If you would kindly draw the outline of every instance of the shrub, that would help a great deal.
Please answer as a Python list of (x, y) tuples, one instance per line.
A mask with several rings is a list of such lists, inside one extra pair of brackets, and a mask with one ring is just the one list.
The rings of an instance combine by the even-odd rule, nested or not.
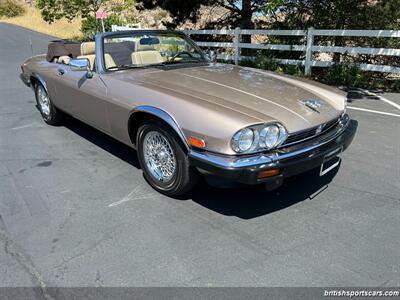
[(303, 76), (303, 72), (301, 66), (299, 65), (283, 65), (283, 72), (286, 74), (296, 76)]
[(256, 68), (258, 67), (256, 63), (257, 62), (255, 62), (251, 60), (242, 60), (239, 62), (241, 66), (248, 67), (252, 67)]
[(14, 17), (19, 16), (25, 13), (25, 8), (21, 5), (12, 0), (0, 0), (0, 17)]
[(370, 88), (374, 90), (382, 90), (387, 88), (388, 82), (383, 78), (377, 78), (373, 80), (372, 81), (369, 85)]
[(395, 91), (400, 91), (400, 79), (396, 79), (398, 80), (394, 80), (391, 85), (390, 87)]
[(336, 64), (330, 67), (329, 67), (325, 75), (322, 80), (329, 84), (346, 86), (353, 87), (361, 87), (367, 85), (368, 79), (364, 72), (361, 71), (357, 66), (349, 64)]
[(255, 63), (257, 68), (273, 71), (277, 71), (279, 67), (278, 63), (271, 57), (267, 56), (258, 56), (256, 59)]

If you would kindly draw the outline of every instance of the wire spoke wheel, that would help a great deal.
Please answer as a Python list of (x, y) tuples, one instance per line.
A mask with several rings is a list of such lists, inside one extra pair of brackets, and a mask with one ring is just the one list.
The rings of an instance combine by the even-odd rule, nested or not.
[(47, 117), (50, 115), (50, 101), (49, 97), (46, 92), (42, 86), (39, 86), (38, 91), (38, 100), (40, 108), (42, 113)]
[(143, 153), (146, 166), (149, 171), (153, 177), (159, 181), (163, 182), (167, 182), (171, 180), (174, 176), (176, 172), (177, 167), (176, 158), (173, 149), (167, 139), (164, 135), (157, 131), (150, 131), (145, 135), (143, 145)]

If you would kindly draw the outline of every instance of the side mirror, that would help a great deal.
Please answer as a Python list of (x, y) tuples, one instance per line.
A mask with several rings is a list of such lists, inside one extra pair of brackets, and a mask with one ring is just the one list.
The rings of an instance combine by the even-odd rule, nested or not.
[(88, 72), (86, 74), (87, 78), (92, 78), (93, 76), (93, 74), (90, 68), (90, 64), (88, 59), (86, 58), (72, 58), (74, 59), (70, 59), (69, 66), (70, 64), (71, 71), (84, 71)]

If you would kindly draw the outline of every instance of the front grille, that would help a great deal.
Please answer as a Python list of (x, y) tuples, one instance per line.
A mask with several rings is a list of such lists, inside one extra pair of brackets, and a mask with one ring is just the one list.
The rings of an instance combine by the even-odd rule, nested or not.
[(315, 127), (298, 132), (289, 135), (286, 140), (282, 145), (282, 146), (286, 146), (301, 142), (302, 141), (307, 140), (322, 134), (328, 131), (332, 128), (339, 122), (339, 118), (336, 118), (324, 124), (322, 131), (318, 132), (317, 131), (320, 125)]

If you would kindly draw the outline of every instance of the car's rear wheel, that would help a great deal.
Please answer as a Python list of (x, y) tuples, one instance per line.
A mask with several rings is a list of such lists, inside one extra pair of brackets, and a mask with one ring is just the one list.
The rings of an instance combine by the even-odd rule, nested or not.
[(175, 132), (167, 126), (159, 122), (150, 122), (144, 124), (138, 129), (137, 142), (138, 157), (146, 179), (154, 189), (166, 195), (173, 197), (182, 195), (190, 191), (197, 183), (199, 175), (197, 171), (189, 165), (188, 158)]
[(52, 125), (56, 125), (60, 123), (62, 119), (62, 112), (57, 109), (52, 102), (46, 90), (42, 84), (41, 83), (37, 83), (35, 87), (35, 93), (37, 105), (41, 114), (43, 118), (46, 123)]

